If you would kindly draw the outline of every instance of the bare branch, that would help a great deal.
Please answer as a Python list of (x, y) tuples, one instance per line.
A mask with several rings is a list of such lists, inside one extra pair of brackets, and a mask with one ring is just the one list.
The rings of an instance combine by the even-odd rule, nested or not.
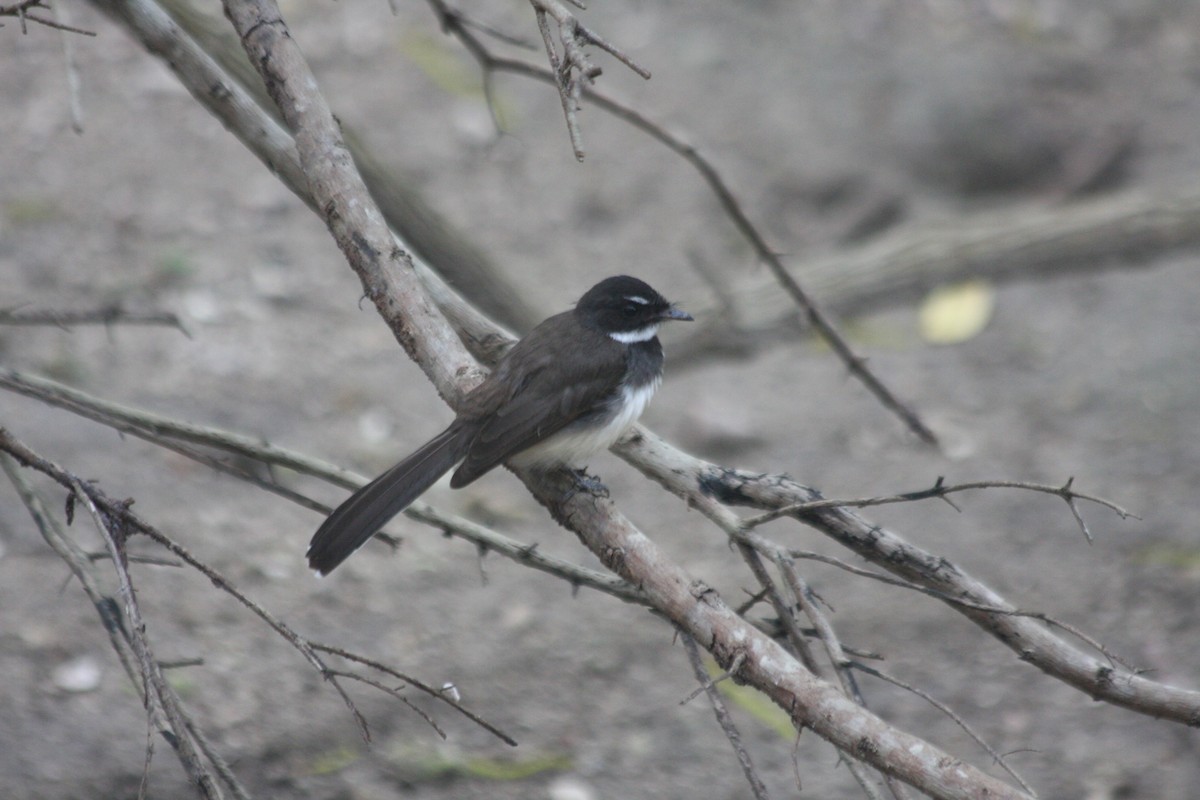
[[(649, 72), (635, 63), (628, 55), (584, 25), (558, 0), (530, 0), (535, 12), (535, 17), (551, 69), (554, 83), (558, 89), (574, 154), (580, 162), (585, 156), (577, 115), (581, 107), (580, 100), (584, 91), (603, 71), (589, 60), (584, 50), (587, 45), (594, 44), (607, 52), (647, 81), (651, 76)], [(551, 17), (557, 25), (557, 43), (548, 23)], [(447, 18), (442, 5), (444, 25)]]
[(175, 328), (190, 337), (189, 333), (177, 315), (166, 312), (128, 312), (115, 304), (97, 309), (73, 311), (24, 311), (16, 309), (0, 309), (0, 325), (27, 326), (49, 325), (67, 329), (75, 325), (102, 324), (107, 326), (115, 324), (138, 325), (161, 325)]
[(0, 17), (17, 17), (20, 21), (22, 34), (27, 34), (26, 19), (44, 26), (62, 31), (88, 36), (96, 36), (95, 32), (70, 26), (54, 19), (50, 19), (29, 12), (33, 9), (51, 10), (49, 5), (43, 0), (21, 0), (19, 2), (7, 5), (0, 5)]
[[(260, 439), (206, 426), (181, 422), (167, 417), (105, 401), (48, 379), (0, 367), (0, 386), (27, 395), (166, 448), (220, 471), (265, 489), (305, 507), (327, 515), (328, 507), (273, 480), (265, 479), (181, 443), (186, 442), (213, 448), (268, 464), (280, 466), (348, 488), (357, 488), (366, 482), (364, 478), (330, 463), (272, 445)], [(495, 552), (516, 562), (563, 579), (575, 587), (586, 586), (629, 602), (647, 604), (645, 594), (621, 579), (541, 552), (534, 546), (518, 541), (466, 519), (442, 511), (418, 500), (404, 512), (409, 518), (431, 526), (447, 535), (463, 539), (486, 551)], [(380, 533), (379, 537), (395, 545), (395, 538)]]
[[(946, 559), (921, 550), (882, 526), (872, 524), (846, 508), (821, 508), (791, 514), (793, 518), (821, 532), (880, 567), (914, 584), (972, 604), (947, 602), (1036, 667), (1093, 697), (1148, 715), (1170, 719), (1191, 726), (1200, 726), (1200, 692), (1157, 683), (1130, 671), (1118, 669), (1085, 654), (1022, 614), (998, 593)], [(734, 470), (707, 462), (681, 452), (641, 427), (616, 446), (617, 453), (669, 490), (681, 496), (707, 516), (725, 504), (770, 510), (821, 499), (818, 493), (783, 476)], [(724, 529), (730, 524), (722, 517), (718, 523)]]
[(735, 614), (712, 587), (687, 575), (626, 519), (607, 498), (578, 491), (573, 473), (565, 470), (548, 475), (539, 483), (518, 472), (556, 520), (576, 533), (607, 567), (644, 588), (654, 606), (706, 647), (724, 670), (729, 668), (740, 653), (747, 656), (739, 675), (789, 713), (798, 729), (806, 726), (841, 750), (938, 798), (966, 798), (986, 792), (998, 797), (1023, 797), (1027, 795), (941, 752), (937, 747), (891, 726), (803, 668), (786, 650)]
[[(918, 437), (931, 444), (938, 444), (934, 432), (867, 367), (865, 359), (854, 352), (828, 316), (790, 274), (777, 253), (767, 242), (719, 171), (695, 146), (645, 115), (589, 86), (582, 88), (584, 95), (598, 106), (647, 134), (681, 157), (696, 170), (708, 185), (734, 226), (805, 314), (810, 323), (834, 350), (850, 372), (865, 385), (885, 407), (897, 414)], [(523, 61), (496, 56), (462, 23), (457, 12), (449, 13), (441, 0), (430, 0), (441, 17), (443, 28), (456, 35), (485, 71), (505, 71), (553, 83), (562, 90), (559, 69), (547, 70)], [(568, 101), (564, 93), (564, 110)]]
[(757, 800), (767, 800), (769, 794), (761, 778), (757, 773), (750, 755), (741, 742), (740, 734), (721, 697), (716, 688), (716, 681), (709, 679), (700, 656), (699, 649), (694, 639), (686, 633), (682, 633), (680, 637), (697, 681), (708, 698), (718, 722), (734, 750), (741, 768), (751, 788), (752, 793)]
[[(102, 514), (93, 502), (90, 494), (81, 481), (72, 476), (70, 482), (74, 497), (86, 507), (111, 554), (119, 584), (119, 588), (130, 633), (130, 643), (140, 665), (143, 693), (143, 703), (147, 710), (149, 724), (153, 718), (149, 708), (156, 701), (170, 723), (173, 735), (170, 740), (191, 780), (197, 787), (202, 797), (219, 800), (223, 795), (212, 774), (204, 763), (190, 734), (190, 717), (177, 696), (170, 688), (151, 649), (125, 555), (125, 546), (128, 530), (109, 514)], [(0, 436), (7, 436), (1, 430)]]
[(933, 486), (927, 489), (887, 496), (844, 500), (819, 499), (796, 504), (789, 507), (777, 509), (745, 519), (742, 524), (745, 529), (751, 529), (785, 516), (795, 516), (799, 513), (841, 507), (853, 507), (858, 508), (895, 503), (910, 502), (933, 498), (945, 499), (948, 495), (965, 491), (998, 488), (1015, 489), (1055, 495), (1064, 499), (1089, 543), (1093, 540), (1076, 505), (1076, 500), (1085, 500), (1107, 507), (1123, 519), (1138, 517), (1113, 502), (1098, 496), (1077, 492), (1072, 489), (1074, 478), (1070, 478), (1063, 486), (1054, 486), (1029, 482), (996, 480), (969, 482), (946, 486), (943, 476), (938, 476)]
[[(74, 492), (84, 492), (90, 505), (103, 510), (104, 514), (121, 525), (123, 532), (141, 533), (173, 553), (182, 561), (205, 576), (214, 586), (230, 595), (265, 623), (295, 649), (330, 682), (351, 713), (364, 739), (369, 741), (370, 735), (366, 720), (339, 681), (318, 655), (318, 651), (329, 652), (371, 667), (402, 680), (447, 704), (512, 745), (516, 742), (444, 694), (391, 668), (357, 655), (308, 640), (248, 597), (223, 575), (191, 554), (188, 550), (132, 512), (128, 503), (113, 501), (97, 488), (81, 481), (70, 473), (36, 454), (17, 440), (5, 429), (0, 426), (0, 452), (6, 452), (22, 464), (42, 472)], [(124, 559), (123, 543), (120, 558)]]
[[(94, 568), (93, 561), (63, 529), (55, 518), (48, 513), (43, 503), (18, 468), (14, 459), (7, 451), (0, 454), (0, 465), (17, 491), (44, 540), (66, 564), (96, 610), (118, 660), (137, 693), (144, 698), (150, 697), (139, 657), (134, 648), (133, 638), (141, 633), (124, 622), (120, 608), (112, 597), (106, 593)], [(229, 767), (190, 722), (190, 717), (184, 709), (184, 718), (189, 724), (186, 731), (173, 730), (171, 722), (163, 715), (161, 704), (157, 701), (146, 704), (148, 731), (171, 732), (176, 740), (190, 733), (221, 779), (238, 800), (249, 800), (249, 796)], [(158, 688), (172, 696), (177, 707), (182, 710), (184, 705), (168, 682)], [(168, 739), (187, 770), (191, 768), (182, 751), (175, 747), (175, 742)], [(146, 764), (150, 760), (153, 748), (153, 739), (147, 739)]]
[(924, 691), (878, 669), (858, 662), (848, 662), (849, 666), (899, 687), (920, 697), (951, 719), (992, 757), (1027, 793), (1036, 798), (1037, 795), (1032, 787), (1008, 763), (1004, 756), (995, 750), (958, 715), (948, 706)]

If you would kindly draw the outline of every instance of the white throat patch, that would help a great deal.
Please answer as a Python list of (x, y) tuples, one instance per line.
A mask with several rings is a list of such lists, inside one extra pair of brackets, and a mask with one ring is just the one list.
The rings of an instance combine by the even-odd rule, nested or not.
[(657, 322), (649, 326), (631, 331), (613, 332), (607, 334), (615, 341), (626, 344), (630, 344), (649, 341), (655, 337), (660, 326)]

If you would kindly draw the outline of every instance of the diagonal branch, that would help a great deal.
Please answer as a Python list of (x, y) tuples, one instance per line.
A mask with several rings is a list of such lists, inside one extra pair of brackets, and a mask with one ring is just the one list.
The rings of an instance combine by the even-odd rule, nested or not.
[(85, 501), (90, 509), (94, 507), (107, 519), (121, 527), (120, 553), (110, 553), (113, 561), (123, 569), (125, 565), (124, 538), (133, 533), (143, 534), (176, 556), (183, 562), (205, 576), (215, 587), (231, 596), (266, 624), (303, 656), (308, 663), (329, 681), (352, 714), (363, 738), (369, 742), (370, 734), (365, 719), (338, 679), (339, 672), (329, 669), (318, 652), (327, 652), (387, 674), (448, 705), (507, 743), (516, 746), (515, 740), (450, 697), (425, 683), (363, 656), (308, 640), (241, 591), (225, 576), (196, 557), (176, 541), (142, 519), (132, 511), (130, 501), (114, 501), (93, 485), (83, 482), (73, 474), (33, 452), (4, 428), (0, 426), (0, 453), (6, 453), (20, 463), (47, 475)]
[(192, 727), (189, 716), (176, 693), (169, 686), (147, 638), (146, 627), (128, 570), (125, 546), (128, 531), (119, 519), (110, 513), (101, 513), (82, 481), (72, 476), (70, 483), (73, 498), (87, 508), (107, 547), (118, 576), (119, 591), (124, 607), (124, 614), (131, 632), (129, 642), (140, 667), (143, 702), (151, 721), (155, 715), (149, 709), (156, 703), (169, 722), (174, 735), (170, 739), (191, 779), (203, 797), (218, 799), (224, 797), (213, 775), (204, 764), (196, 743), (190, 733)]
[[(650, 73), (634, 62), (632, 58), (580, 22), (573, 12), (558, 0), (530, 0), (535, 12), (535, 17), (551, 68), (554, 83), (559, 93), (573, 150), (577, 160), (582, 161), (585, 156), (577, 115), (581, 107), (581, 98), (584, 92), (603, 71), (589, 59), (584, 49), (588, 45), (597, 45), (644, 79), (650, 79)], [(550, 17), (557, 24), (557, 43), (550, 27)]]
[[(43, 538), (67, 565), (97, 612), (112, 647), (127, 677), (141, 697), (150, 701), (150, 684), (145, 683), (145, 669), (133, 640), (142, 636), (142, 632), (125, 623), (114, 599), (106, 593), (91, 559), (63, 529), (56, 519), (48, 513), (42, 502), (19, 469), (13, 456), (6, 452), (0, 455), (0, 465), (16, 489)], [(153, 687), (168, 698), (177, 712), (174, 719), (182, 718), (186, 724), (184, 730), (177, 729), (164, 714), (162, 704), (155, 695), (154, 700), (145, 704), (149, 724), (148, 731), (159, 731), (168, 739), (189, 774), (199, 786), (212, 786), (207, 766), (195, 757), (197, 747), (206, 758), (220, 780), (238, 800), (249, 800), (249, 795), (227, 764), (193, 723), (182, 701), (168, 681)], [(153, 739), (147, 739), (147, 766), (153, 749)], [(179, 742), (190, 737), (185, 748)], [(198, 776), (206, 776), (202, 783)]]
[(716, 687), (716, 682), (710, 679), (706, 672), (695, 640), (685, 633), (680, 637), (697, 681), (701, 684), (701, 689), (706, 695), (712, 707), (719, 724), (734, 750), (741, 768), (756, 800), (768, 800), (769, 794), (766, 787), (754, 766), (749, 753), (742, 744), (741, 736)]
[(0, 17), (16, 17), (20, 20), (22, 34), (28, 34), (26, 21), (32, 21), (44, 26), (65, 32), (94, 37), (96, 33), (88, 30), (77, 28), (56, 20), (47, 18), (30, 12), (35, 9), (49, 10), (50, 6), (43, 0), (21, 0), (16, 3), (5, 5), (0, 5)]
[[(605, 496), (579, 491), (573, 474), (565, 470), (538, 477), (520, 470), (516, 472), (556, 520), (577, 534), (610, 570), (645, 590), (653, 606), (710, 649), (723, 668), (744, 654), (742, 677), (764, 691), (790, 713), (796, 725), (810, 728), (848, 753), (937, 797), (964, 797), (985, 790), (1000, 798), (1022, 796), (1009, 786), (938, 751), (933, 745), (892, 727), (844, 697), (835, 687), (819, 680), (793, 660), (785, 650), (741, 618), (708, 586), (687, 576), (623, 516)], [(442, 317), (427, 312), (414, 319), (407, 315), (431, 310), (403, 253), (383, 249), (392, 239), (345, 154), (334, 119), (273, 0), (226, 0), (225, 10), (295, 136), (314, 202), (370, 297), (392, 325), (405, 348), (446, 397), (456, 399), (480, 379), (475, 371), (452, 372), (445, 364), (428, 364), (421, 359), (442, 357), (468, 367), (461, 347), (432, 347), (426, 338), (445, 344), (455, 335)], [(393, 286), (402, 296), (390, 298), (383, 275), (399, 272)], [(439, 383), (437, 378), (458, 376), (457, 387)]]
[[(305, 507), (327, 514), (329, 508), (273, 480), (260, 477), (185, 444), (199, 445), (315, 477), (345, 488), (358, 488), (366, 483), (364, 478), (328, 462), (264, 442), (261, 438), (237, 434), (221, 429), (185, 422), (107, 401), (48, 379), (0, 366), (0, 387), (26, 395), (174, 451), (211, 468), (251, 483)], [(404, 512), (409, 518), (430, 526), (446, 534), (472, 543), (485, 552), (494, 552), (523, 565), (563, 579), (575, 587), (589, 587), (629, 602), (646, 604), (645, 597), (638, 589), (613, 576), (540, 552), (537, 547), (511, 538), (477, 523), (443, 511), (418, 500)]]
[[(808, 321), (831, 347), (853, 375), (888, 409), (899, 416), (913, 433), (925, 442), (937, 445), (937, 437), (914, 410), (901, 400), (867, 367), (865, 358), (857, 354), (841, 334), (832, 320), (789, 272), (776, 250), (769, 245), (715, 165), (693, 144), (642, 113), (590, 87), (582, 90), (591, 102), (647, 134), (681, 157), (700, 174), (735, 227), (806, 317)], [(559, 73), (518, 60), (495, 56), (462, 21), (461, 13), (450, 9), (441, 0), (429, 0), (442, 21), (443, 28), (458, 38), (486, 72), (505, 71), (560, 85)]]
[[(581, 493), (564, 500), (565, 475), (537, 483), (523, 476), (559, 521), (570, 528), (619, 575), (645, 589), (652, 604), (713, 652), (726, 670), (741, 656), (744, 664), (738, 676), (760, 687), (791, 714), (797, 725), (808, 726), (849, 753), (894, 774), (937, 797), (965, 796), (984, 787), (998, 797), (1016, 796), (1014, 790), (941, 753), (928, 744), (889, 727), (845, 699), (838, 690), (802, 671), (788, 653), (740, 619), (715, 593), (674, 566), (606, 500)], [(453, 399), (478, 379), (472, 363), (457, 350), (432, 347), (423, 337), (446, 340), (444, 319), (428, 311), (432, 304), (416, 285), (407, 281), (411, 270), (405, 259), (379, 247), (391, 240), (368, 210), (348, 222), (341, 212), (347, 200), (359, 210), (372, 208), (353, 181), (343, 183), (336, 128), (318, 94), (314, 104), (315, 82), (296, 54), (289, 54), (286, 65), (274, 59), (273, 48), (295, 49), (273, 4), (260, 1), (238, 26), (257, 63), (277, 85), (272, 95), (284, 106), (301, 105), (306, 113), (295, 116), (300, 157), (286, 132), (276, 142), (280, 150), (257, 150), (268, 163), (289, 176), (288, 183), (324, 216), (366, 286), (384, 286), (379, 273), (400, 272), (404, 280), (394, 281), (402, 294), (395, 299), (368, 292), (411, 356), (417, 359), (444, 397)], [(772, 504), (742, 493), (731, 483), (726, 497), (719, 471), (706, 476), (694, 475), (681, 495), (706, 499), (715, 507), (747, 503), (766, 510), (811, 498), (799, 494)], [(219, 76), (214, 80), (188, 70), (206, 68), (202, 58), (180, 68), (178, 41), (158, 30), (153, 48), (168, 57), (199, 99), (225, 112), (223, 92), (211, 92), (211, 86), (225, 87)], [(622, 452), (650, 474), (677, 465), (668, 453), (643, 448), (635, 441)], [(495, 352), (507, 342), (503, 333), (477, 318), (466, 338), (470, 348)], [(241, 108), (239, 122), (228, 124), (248, 141), (262, 141), (238, 126), (257, 119), (253, 108)], [(454, 309), (441, 303), (447, 290), (433, 283), (430, 290), (445, 313), (471, 318), (471, 309)], [(454, 364), (429, 364), (420, 359), (447, 355)], [(305, 177), (300, 164), (317, 167), (312, 181)], [(110, 6), (133, 7), (115, 0), (96, 0)], [(152, 11), (157, 7), (141, 1), (135, 7)], [(299, 76), (280, 66), (300, 65)], [(320, 130), (304, 132), (303, 124), (316, 124)], [(125, 22), (136, 30), (136, 19)]]
[[(1200, 728), (1200, 692), (1153, 681), (1084, 653), (1040, 625), (1034, 616), (1019, 613), (1003, 596), (950, 561), (912, 545), (902, 537), (844, 508), (821, 508), (789, 515), (793, 518), (817, 530), (876, 565), (909, 582), (962, 602), (945, 601), (1037, 668), (1096, 699), (1149, 715)], [(768, 511), (821, 499), (819, 493), (782, 475), (747, 472), (716, 465), (682, 452), (640, 427), (615, 449), (619, 455), (725, 528), (730, 505)], [(716, 507), (722, 516), (719, 521), (712, 516)]]

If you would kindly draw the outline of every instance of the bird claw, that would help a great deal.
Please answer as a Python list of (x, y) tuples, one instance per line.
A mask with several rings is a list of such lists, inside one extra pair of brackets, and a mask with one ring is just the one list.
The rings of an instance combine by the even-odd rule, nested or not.
[(598, 477), (589, 475), (584, 468), (570, 470), (575, 484), (568, 490), (565, 500), (570, 500), (578, 493), (583, 492), (605, 498), (610, 496), (609, 490)]

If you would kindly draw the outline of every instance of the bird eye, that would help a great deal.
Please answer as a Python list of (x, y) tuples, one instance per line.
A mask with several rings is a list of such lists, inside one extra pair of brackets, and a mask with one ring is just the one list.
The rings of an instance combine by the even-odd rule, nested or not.
[(633, 303), (627, 303), (622, 308), (623, 315), (627, 317), (634, 317), (640, 310), (638, 305)]

